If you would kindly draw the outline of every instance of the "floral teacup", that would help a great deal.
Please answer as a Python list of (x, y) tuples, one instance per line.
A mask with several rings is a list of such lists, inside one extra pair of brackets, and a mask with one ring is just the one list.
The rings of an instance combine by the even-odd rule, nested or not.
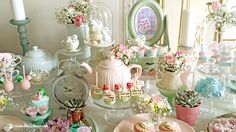
[(78, 46), (79, 48), (79, 43), (78, 36), (76, 35), (71, 35), (73, 36), (68, 36), (67, 39), (62, 41), (62, 46), (63, 46), (65, 50), (70, 51), (77, 51)]
[(152, 47), (148, 46), (144, 46), (146, 50), (145, 53), (145, 55), (143, 56), (148, 57), (156, 57), (157, 53), (158, 47), (159, 46), (155, 45)]
[(144, 57), (145, 50), (146, 49), (138, 46), (132, 46), (131, 49), (136, 53), (136, 57), (140, 58), (143, 57)]
[(21, 57), (11, 53), (0, 53), (0, 69), (12, 67), (14, 67), (20, 63), (21, 61)]
[(34, 84), (40, 84), (47, 80), (49, 78), (50, 74), (48, 71), (44, 70), (39, 70), (41, 71), (32, 71), (31, 70), (30, 75), (32, 78), (31, 83)]

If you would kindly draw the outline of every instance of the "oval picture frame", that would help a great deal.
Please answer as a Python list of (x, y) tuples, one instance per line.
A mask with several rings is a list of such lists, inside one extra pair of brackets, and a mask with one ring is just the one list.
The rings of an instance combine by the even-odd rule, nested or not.
[(157, 24), (156, 25), (156, 32), (154, 32), (151, 38), (147, 39), (146, 38), (145, 45), (152, 46), (157, 43), (160, 39), (163, 33), (164, 27), (164, 16), (161, 8), (158, 3), (154, 0), (142, 0), (144, 1), (137, 2), (131, 9), (129, 13), (128, 20), (128, 31), (131, 37), (134, 38), (138, 36), (139, 34), (136, 30), (136, 17), (142, 8), (146, 7), (147, 8), (151, 8), (154, 13), (155, 13), (156, 17)]

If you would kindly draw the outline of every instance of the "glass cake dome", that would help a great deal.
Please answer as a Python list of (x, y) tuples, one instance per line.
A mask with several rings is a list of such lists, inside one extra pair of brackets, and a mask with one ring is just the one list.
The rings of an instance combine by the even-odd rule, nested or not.
[(99, 46), (110, 46), (113, 41), (112, 36), (113, 18), (112, 12), (111, 11), (107, 6), (102, 3), (98, 2), (95, 2), (94, 4), (94, 8), (92, 13), (91, 18), (89, 18), (88, 26), (89, 28), (89, 33), (87, 37), (86, 35), (86, 43), (90, 46), (94, 46), (92, 45)]

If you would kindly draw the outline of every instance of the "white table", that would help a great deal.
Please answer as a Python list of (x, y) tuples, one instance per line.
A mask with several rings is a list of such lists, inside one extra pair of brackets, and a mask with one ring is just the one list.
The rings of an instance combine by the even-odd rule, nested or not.
[[(196, 132), (205, 131), (208, 122), (215, 117), (219, 116), (220, 115), (232, 112), (235, 112), (236, 104), (236, 93), (231, 92), (227, 94), (224, 98), (215, 100), (212, 104), (206, 101), (205, 100), (203, 104), (201, 110), (202, 111), (198, 118), (197, 122), (195, 126), (193, 126)], [(92, 103), (90, 99), (88, 98), (86, 102), (87, 105), (84, 110), (86, 116), (87, 116), (93, 119), (94, 123), (96, 124), (97, 130), (99, 132), (112, 132), (116, 126), (117, 125), (112, 125), (106, 122), (104, 118), (106, 111), (105, 109), (99, 107)], [(53, 116), (65, 116), (67, 111), (63, 110), (59, 110), (57, 105), (56, 105), (51, 96), (51, 102), (50, 100), (50, 102), (53, 107)], [(155, 85), (155, 81), (150, 81), (150, 87), (147, 89), (143, 89), (148, 93), (159, 93), (158, 90)], [(211, 110), (210, 113), (206, 110), (207, 106), (208, 108), (215, 107), (216, 111), (215, 115)], [(13, 110), (9, 111), (3, 112), (8, 114), (19, 115), (19, 113), (11, 111)], [(19, 112), (18, 109), (14, 109), (14, 110)], [(173, 115), (171, 116), (174, 116), (174, 112)]]
[[(228, 113), (235, 112), (236, 104), (236, 99), (234, 100), (233, 101), (233, 97), (236, 98), (236, 93), (231, 93), (224, 97), (225, 98), (215, 100), (213, 104), (212, 105), (217, 109), (215, 115), (213, 111), (206, 112), (207, 110), (206, 111), (207, 106), (210, 110), (210, 103), (206, 103), (208, 102), (204, 101), (203, 107), (201, 108), (201, 112), (198, 118), (197, 123), (193, 127), (196, 132), (205, 131), (208, 123), (211, 120), (215, 117)], [(85, 113), (93, 119), (97, 126), (97, 128), (99, 131), (100, 132), (112, 132), (116, 126), (117, 125), (112, 125), (106, 122), (104, 118), (104, 113), (105, 115), (106, 110), (99, 107), (98, 107), (89, 100), (91, 99), (88, 99), (87, 102), (87, 106), (85, 109)], [(152, 81), (150, 83), (150, 89), (144, 89), (150, 93), (159, 93), (154, 84), (156, 82)], [(172, 116), (173, 118), (174, 116), (174, 112)]]

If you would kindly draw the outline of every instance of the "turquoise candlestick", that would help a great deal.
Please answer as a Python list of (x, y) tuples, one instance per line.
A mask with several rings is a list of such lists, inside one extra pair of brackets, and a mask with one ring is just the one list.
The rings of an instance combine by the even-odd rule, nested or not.
[(20, 43), (23, 51), (23, 55), (25, 55), (25, 54), (29, 49), (29, 42), (26, 34), (27, 30), (25, 26), (27, 24), (32, 20), (29, 18), (24, 19), (26, 20), (17, 20), (11, 19), (10, 22), (11, 24), (16, 25), (18, 26), (17, 30), (19, 34)]

